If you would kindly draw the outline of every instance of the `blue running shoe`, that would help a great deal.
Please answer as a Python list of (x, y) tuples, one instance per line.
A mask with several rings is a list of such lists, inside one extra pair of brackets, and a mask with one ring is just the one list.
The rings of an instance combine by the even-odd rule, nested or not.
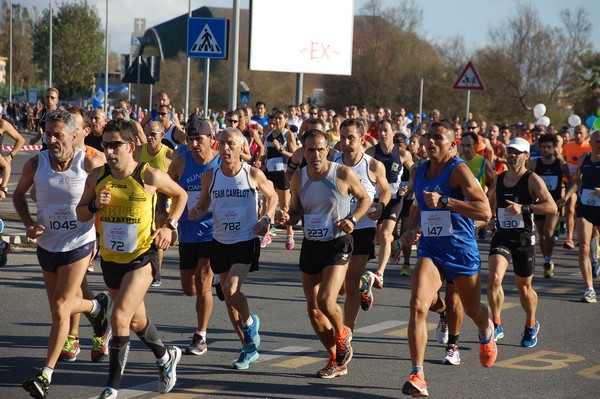
[(259, 333), (260, 321), (259, 317), (255, 313), (250, 315), (254, 323), (250, 326), (243, 328), (244, 339), (244, 343), (243, 348), (246, 352), (252, 352), (258, 350), (260, 343), (260, 337)]
[(232, 368), (240, 370), (245, 370), (249, 368), (249, 366), (259, 358), (259, 354), (256, 349), (250, 352), (246, 352), (242, 347), (238, 360), (233, 363)]
[(504, 336), (503, 326), (501, 325), (502, 324), (498, 325), (494, 323), (494, 340), (497, 341), (503, 338)]
[(521, 346), (526, 347), (534, 347), (537, 343), (537, 335), (539, 331), (540, 327), (540, 323), (536, 321), (534, 327), (525, 327), (525, 329), (522, 335)]

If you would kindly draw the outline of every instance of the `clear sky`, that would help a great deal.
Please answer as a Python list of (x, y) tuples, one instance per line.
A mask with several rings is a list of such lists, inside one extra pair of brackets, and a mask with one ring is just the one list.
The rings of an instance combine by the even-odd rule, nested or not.
[[(489, 26), (497, 27), (515, 13), (515, 0), (414, 0), (423, 9), (423, 20), (418, 33), (426, 39), (441, 39), (462, 34), (470, 52), (487, 42)], [(188, 2), (183, 0), (87, 0), (88, 4), (95, 6), (104, 23), (107, 1), (109, 2), (109, 26), (111, 50), (127, 54), (135, 17), (146, 18), (146, 26), (151, 27), (188, 12)], [(542, 21), (551, 26), (555, 27), (560, 25), (560, 10), (567, 8), (575, 10), (582, 7), (586, 10), (591, 22), (600, 15), (600, 0), (530, 0), (539, 13)], [(192, 10), (204, 6), (232, 7), (234, 0), (191, 0)], [(13, 0), (13, 2), (31, 6), (35, 5), (39, 8), (48, 8), (50, 0)], [(600, 25), (593, 27), (591, 40), (596, 51), (600, 51)], [(361, 9), (369, 0), (355, 0), (355, 14), (360, 14)], [(294, 0), (272, 0), (279, 8), (285, 1), (301, 7), (302, 2)], [(384, 5), (398, 4), (398, 0), (382, 0)], [(240, 0), (240, 7), (248, 8), (249, 0)], [(279, 11), (284, 19), (292, 14), (287, 10)], [(302, 34), (302, 21), (295, 21), (299, 24), (297, 33)], [(325, 0), (345, 2), (349, 0)], [(57, 1), (54, 0), (53, 7), (57, 7)]]

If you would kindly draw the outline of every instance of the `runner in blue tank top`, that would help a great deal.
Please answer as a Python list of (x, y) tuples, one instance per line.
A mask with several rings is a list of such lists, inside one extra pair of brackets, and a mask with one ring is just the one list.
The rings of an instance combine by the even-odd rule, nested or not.
[(480, 280), (479, 276), (480, 264), (477, 245), (475, 240), (473, 220), (490, 220), (491, 210), (487, 198), (465, 163), (456, 158), (456, 145), (454, 130), (445, 123), (433, 122), (425, 136), (427, 153), (430, 159), (421, 165), (417, 171), (415, 182), (416, 198), (409, 228), (401, 237), (405, 245), (411, 245), (417, 237), (417, 229), (421, 230), (417, 261), (412, 274), (410, 312), (408, 334), (413, 370), (402, 390), (405, 395), (428, 396), (427, 385), (424, 378), (423, 367), (427, 336), (426, 318), (431, 304), (437, 300), (437, 293), (442, 284), (442, 276), (453, 281), (457, 288), (466, 314), (472, 319), (478, 328), (480, 341), (480, 361), (483, 367), (493, 366), (498, 352), (493, 337), (493, 323), (489, 320), (487, 306), (481, 302)]
[[(186, 350), (186, 354), (203, 355), (207, 350), (206, 332), (213, 307), (213, 298), (211, 290), (213, 283), (214, 274), (211, 269), (210, 262), (213, 234), (213, 221), (212, 212), (208, 212), (202, 219), (194, 221), (189, 219), (188, 211), (196, 205), (201, 192), (201, 179), (205, 172), (218, 166), (220, 162), (220, 156), (212, 147), (214, 140), (212, 129), (208, 121), (192, 118), (186, 126), (186, 151), (172, 162), (169, 168), (168, 173), (171, 178), (184, 188), (188, 195), (186, 207), (180, 219), (177, 232), (179, 241), (179, 264), (181, 284), (185, 296), (196, 296), (196, 308), (197, 329), (190, 344)], [(216, 281), (218, 298), (224, 299), (220, 286)], [(164, 209), (164, 205), (159, 202), (159, 209)]]

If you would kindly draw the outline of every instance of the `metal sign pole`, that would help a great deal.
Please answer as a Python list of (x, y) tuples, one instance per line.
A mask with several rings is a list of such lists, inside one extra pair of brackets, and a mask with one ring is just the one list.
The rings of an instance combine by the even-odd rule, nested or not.
[[(184, 117), (187, 121), (189, 114), (189, 107), (190, 85), (190, 59), (191, 58), (187, 57), (186, 68), (186, 78), (185, 101), (185, 106)], [(191, 4), (191, 0), (188, 0), (188, 18), (191, 18), (192, 14)]]
[(240, 13), (240, 7), (239, 0), (233, 0), (232, 19), (233, 30), (232, 33), (232, 48), (230, 86), (229, 109), (234, 110), (237, 104), (237, 83), (238, 77), (239, 45), (239, 35)]
[(296, 78), (296, 105), (300, 105), (303, 101), (303, 73), (297, 73)]
[(210, 117), (210, 115), (207, 115), (208, 111), (209, 85), (210, 69), (210, 59), (208, 58), (206, 59), (205, 60), (205, 72), (204, 93), (204, 99), (203, 103), (204, 115), (205, 119), (211, 118)]
[[(138, 108), (142, 107), (141, 100), (141, 60), (142, 56), (138, 56), (137, 75), (137, 100)], [(150, 107), (149, 112), (151, 109)]]
[(465, 120), (465, 124), (468, 122), (469, 118), (470, 99), (470, 90), (467, 90), (467, 96), (466, 109)]

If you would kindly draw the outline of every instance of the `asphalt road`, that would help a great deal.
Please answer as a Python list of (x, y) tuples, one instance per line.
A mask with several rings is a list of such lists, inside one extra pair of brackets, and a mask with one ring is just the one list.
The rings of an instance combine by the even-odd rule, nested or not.
[[(223, 398), (346, 398), (353, 399), (402, 397), (401, 388), (411, 369), (406, 333), (409, 311), (409, 278), (399, 276), (399, 266), (389, 266), (385, 276), (385, 289), (375, 291), (375, 306), (368, 312), (361, 311), (353, 340), (354, 356), (347, 375), (331, 380), (316, 379), (313, 374), (326, 362), (326, 354), (315, 336), (307, 317), (297, 264), (300, 245), (290, 252), (285, 250), (281, 231), (272, 244), (262, 251), (260, 271), (251, 274), (244, 286), (251, 310), (261, 317), (261, 358), (246, 371), (231, 370), (231, 364), (238, 356), (239, 341), (233, 332), (223, 303), (216, 299), (208, 333), (208, 353), (203, 356), (184, 356), (178, 368), (178, 382), (172, 393), (161, 395), (156, 392), (157, 373), (152, 354), (134, 335), (119, 398), (162, 398), (166, 399)], [(441, 365), (445, 348), (435, 338), (436, 314), (428, 317), (430, 333), (425, 363), (425, 372), (431, 398), (600, 398), (600, 304), (580, 303), (583, 286), (577, 263), (577, 252), (558, 247), (555, 252), (556, 273), (554, 279), (544, 279), (539, 259), (534, 286), (539, 296), (538, 319), (541, 325), (538, 345), (532, 349), (519, 347), (524, 324), (524, 317), (510, 270), (505, 279), (506, 304), (503, 319), (506, 337), (499, 342), (499, 356), (494, 368), (485, 369), (479, 366), (477, 332), (471, 321), (465, 320), (459, 343), (462, 362), (460, 366)], [(28, 394), (20, 386), (22, 381), (44, 363), (50, 320), (49, 309), (34, 248), (13, 246), (7, 266), (0, 271), (0, 399), (27, 398)], [(151, 288), (146, 298), (150, 318), (154, 321), (165, 343), (186, 347), (195, 329), (195, 300), (182, 294), (179, 281), (177, 249), (166, 251), (162, 287)], [(96, 398), (102, 390), (108, 374), (108, 360), (98, 364), (90, 362), (91, 328), (82, 317), (80, 332), (82, 350), (75, 363), (59, 363), (54, 374), (49, 398)], [(6, 222), (4, 237), (23, 235), (22, 225), (15, 218), (10, 198), (0, 204), (0, 211)], [(480, 244), (483, 263), (482, 275), (484, 300), (487, 275), (488, 238)], [(96, 292), (104, 288), (98, 266), (96, 272), (87, 274), (91, 287)], [(21, 153), (16, 157), (14, 169), (18, 170), (30, 153)], [(14, 188), (18, 173), (8, 188)]]

